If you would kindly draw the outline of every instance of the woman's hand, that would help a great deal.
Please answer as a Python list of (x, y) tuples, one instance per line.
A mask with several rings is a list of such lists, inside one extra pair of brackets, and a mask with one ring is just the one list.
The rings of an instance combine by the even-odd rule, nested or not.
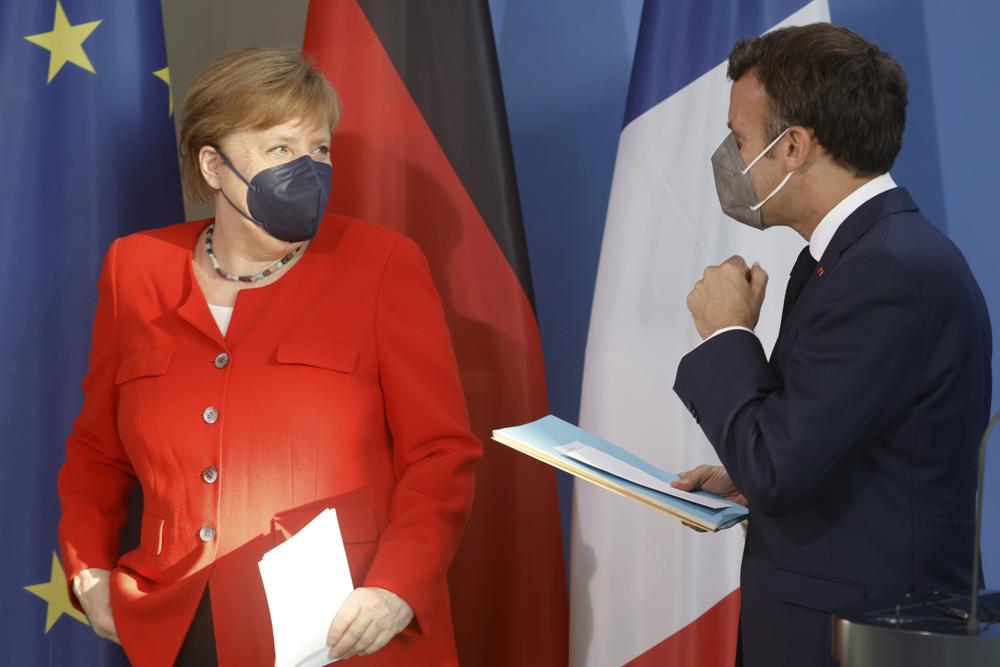
[(330, 659), (344, 659), (360, 655), (370, 655), (381, 649), (394, 637), (409, 625), (413, 618), (413, 611), (403, 599), (390, 591), (381, 588), (370, 587), (356, 589), (346, 600), (332, 622), (328, 635), (328, 643), (331, 647)]
[(744, 506), (748, 506), (747, 500), (734, 485), (729, 475), (722, 466), (702, 464), (691, 470), (679, 473), (680, 479), (670, 484), (675, 488), (686, 491), (701, 490), (707, 491)]
[(82, 606), (91, 626), (96, 634), (101, 637), (120, 644), (117, 634), (111, 608), (109, 586), (110, 574), (108, 570), (97, 568), (88, 568), (80, 571), (73, 579), (72, 585), (74, 593)]

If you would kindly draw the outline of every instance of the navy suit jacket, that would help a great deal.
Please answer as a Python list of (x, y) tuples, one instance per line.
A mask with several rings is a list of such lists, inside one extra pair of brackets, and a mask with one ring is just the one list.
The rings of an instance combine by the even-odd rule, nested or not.
[(970, 582), (978, 441), (988, 419), (991, 389), (991, 328), (984, 299), (960, 251), (921, 215), (906, 189), (894, 188), (866, 202), (843, 222), (784, 322), (769, 361), (756, 336), (744, 331), (729, 331), (708, 340), (682, 359), (674, 389), (700, 424), (734, 482), (750, 503), (751, 512), (742, 568), (741, 652), (746, 667), (803, 667), (831, 665), (831, 610), (869, 596), (936, 590), (966, 590)]

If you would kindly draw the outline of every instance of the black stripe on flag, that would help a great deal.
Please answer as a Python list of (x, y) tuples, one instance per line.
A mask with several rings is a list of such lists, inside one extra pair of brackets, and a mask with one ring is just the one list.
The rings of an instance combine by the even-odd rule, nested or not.
[(531, 277), (494, 38), (487, 0), (358, 0), (400, 76), (516, 275), (529, 300), (534, 303)]

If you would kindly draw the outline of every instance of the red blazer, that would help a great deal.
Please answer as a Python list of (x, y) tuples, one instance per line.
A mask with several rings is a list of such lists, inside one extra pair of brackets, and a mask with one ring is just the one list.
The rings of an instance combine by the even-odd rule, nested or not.
[[(192, 274), (192, 251), (207, 220), (127, 236), (111, 245), (102, 271), (83, 409), (67, 442), (67, 460), (59, 475), (61, 551), (69, 578), (88, 566), (110, 569), (112, 606), (119, 637), (130, 660), (139, 667), (172, 665), (205, 587), (209, 584), (220, 666), (274, 665), (270, 621), (257, 564), (264, 553), (327, 507), (336, 507), (355, 584), (390, 589), (409, 602), (416, 621), (378, 654), (350, 661), (362, 665), (457, 665), (445, 577), (468, 515), (481, 443), (472, 435), (443, 310), (422, 254), (413, 242), (382, 227), (329, 215), (307, 253), (276, 284), (239, 292), (228, 334), (222, 337)], [(124, 497), (138, 479), (144, 493), (140, 547), (118, 558), (118, 536), (126, 515)]]

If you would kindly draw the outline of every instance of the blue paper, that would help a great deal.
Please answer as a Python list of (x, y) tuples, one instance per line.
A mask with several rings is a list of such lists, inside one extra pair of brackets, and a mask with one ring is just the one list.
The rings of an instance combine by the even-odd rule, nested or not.
[[(713, 509), (651, 489), (575, 460), (559, 452), (557, 448), (577, 441), (595, 448), (615, 457), (667, 483), (677, 480), (677, 476), (654, 466), (632, 453), (557, 417), (550, 415), (529, 424), (495, 430), (493, 439), (533, 456), (531, 449), (541, 456), (541, 460), (582, 478), (580, 471), (584, 470), (591, 475), (598, 477), (611, 486), (647, 500), (665, 511), (678, 514), (686, 521), (708, 530), (718, 531), (736, 524), (749, 514), (745, 507), (723, 499), (728, 504), (725, 509)], [(696, 490), (695, 494), (716, 500), (721, 500), (718, 495)]]

